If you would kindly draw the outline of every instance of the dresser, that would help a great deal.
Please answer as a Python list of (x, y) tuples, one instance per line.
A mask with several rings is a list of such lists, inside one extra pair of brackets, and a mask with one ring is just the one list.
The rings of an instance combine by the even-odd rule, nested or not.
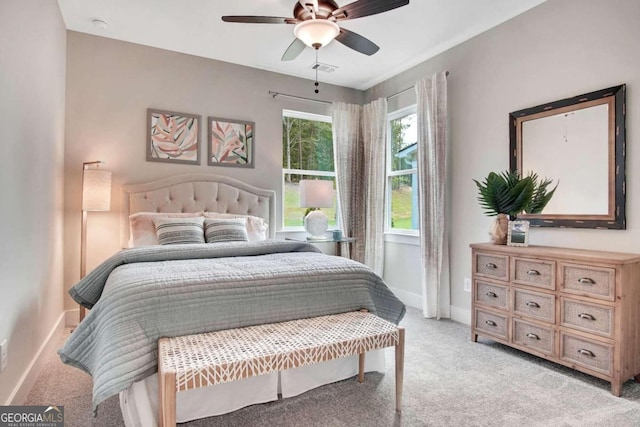
[(611, 393), (620, 397), (623, 383), (632, 377), (640, 378), (640, 255), (542, 246), (516, 247), (482, 243), (470, 245), (472, 250), (472, 339), (475, 343), (479, 335), (611, 382)]

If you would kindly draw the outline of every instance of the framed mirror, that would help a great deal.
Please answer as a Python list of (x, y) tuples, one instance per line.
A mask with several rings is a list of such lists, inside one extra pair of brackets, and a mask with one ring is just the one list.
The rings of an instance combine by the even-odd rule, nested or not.
[(625, 101), (626, 85), (622, 85), (513, 112), (509, 116), (510, 140), (510, 168), (526, 176), (531, 170), (543, 178), (549, 178), (559, 185), (554, 195), (541, 214), (520, 214), (517, 219), (528, 220), (532, 226), (619, 229), (626, 229), (625, 208), (625, 147), (626, 141), (625, 118)]

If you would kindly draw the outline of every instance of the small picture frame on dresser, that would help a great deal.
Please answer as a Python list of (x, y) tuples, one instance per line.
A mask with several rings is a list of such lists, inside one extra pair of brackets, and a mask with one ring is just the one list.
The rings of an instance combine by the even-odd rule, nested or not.
[(509, 221), (508, 232), (507, 245), (512, 246), (528, 246), (529, 242), (529, 221), (519, 220), (514, 221)]

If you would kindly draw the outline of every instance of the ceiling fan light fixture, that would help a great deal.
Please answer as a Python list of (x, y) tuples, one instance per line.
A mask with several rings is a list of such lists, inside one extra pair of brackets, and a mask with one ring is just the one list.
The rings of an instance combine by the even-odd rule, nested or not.
[(335, 22), (324, 19), (312, 19), (298, 23), (294, 28), (294, 35), (308, 46), (310, 47), (317, 48), (325, 46), (331, 42), (340, 32), (340, 28)]

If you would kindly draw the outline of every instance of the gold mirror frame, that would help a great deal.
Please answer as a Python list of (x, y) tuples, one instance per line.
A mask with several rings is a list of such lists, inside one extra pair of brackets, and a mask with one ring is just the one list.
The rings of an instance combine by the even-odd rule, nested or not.
[(626, 92), (626, 84), (605, 89), (509, 113), (510, 149), (510, 168), (525, 174), (529, 171), (523, 171), (523, 146), (528, 142), (523, 140), (523, 124), (529, 121), (560, 114), (564, 114), (599, 105), (608, 104), (608, 158), (601, 161), (607, 162), (608, 188), (607, 214), (582, 214), (578, 213), (566, 214), (524, 214), (518, 215), (518, 219), (528, 220), (532, 226), (547, 227), (595, 228), (612, 229), (626, 229), (625, 205), (626, 201), (625, 165), (626, 133), (625, 124), (626, 108), (625, 104)]

